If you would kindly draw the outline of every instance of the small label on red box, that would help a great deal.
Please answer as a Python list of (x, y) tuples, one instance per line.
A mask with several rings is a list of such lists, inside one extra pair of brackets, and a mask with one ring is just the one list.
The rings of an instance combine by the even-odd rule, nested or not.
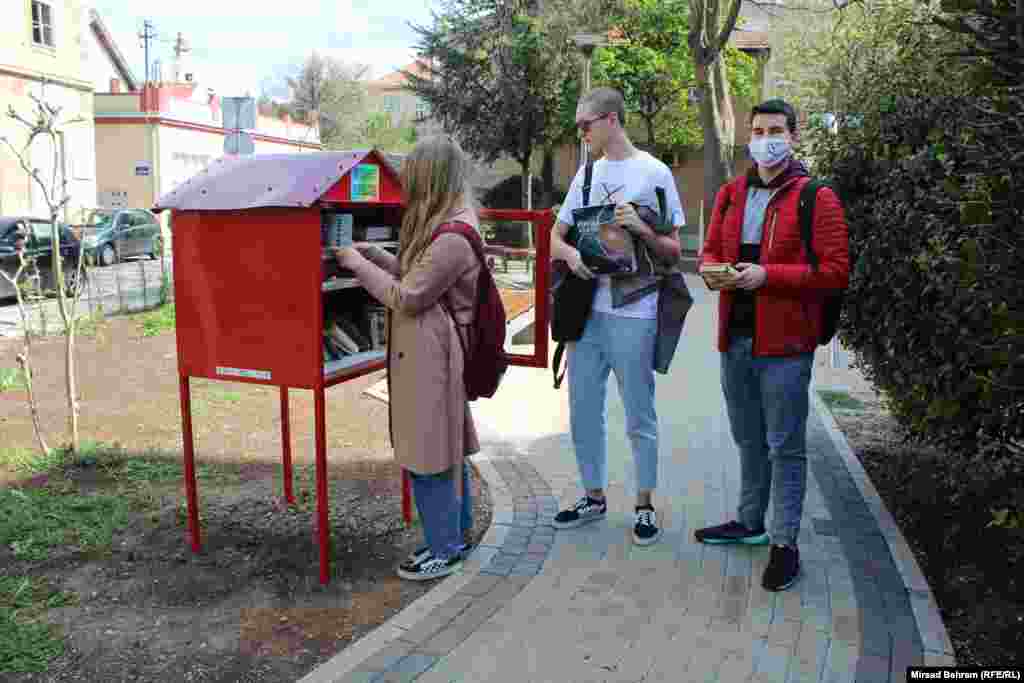
[(271, 380), (271, 371), (266, 371), (216, 366), (216, 374), (221, 375), (234, 376), (258, 379)]

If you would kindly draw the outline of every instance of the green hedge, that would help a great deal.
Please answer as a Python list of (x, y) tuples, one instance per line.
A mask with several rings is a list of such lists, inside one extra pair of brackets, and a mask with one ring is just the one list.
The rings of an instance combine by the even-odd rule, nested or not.
[[(941, 51), (956, 48), (979, 55), (984, 39), (965, 40), (953, 32), (906, 56), (902, 73), (888, 65), (877, 81), (864, 84), (856, 110), (841, 113), (839, 133), (812, 135), (818, 171), (831, 178), (844, 201), (850, 226), (852, 279), (839, 335), (861, 360), (868, 376), (887, 395), (893, 413), (912, 436), (939, 446), (952, 457), (961, 459), (964, 490), (989, 492), (995, 505), (1024, 506), (1024, 197), (1024, 130), (1018, 114), (1024, 110), (1024, 59), (1018, 53), (1015, 72), (999, 60), (982, 57), (962, 62)], [(999, 21), (974, 22), (991, 37), (990, 50), (1007, 44)], [(924, 60), (944, 59), (944, 69), (928, 74), (917, 67)], [(955, 29), (957, 16), (973, 16), (961, 1), (958, 15), (941, 15), (938, 20)]]

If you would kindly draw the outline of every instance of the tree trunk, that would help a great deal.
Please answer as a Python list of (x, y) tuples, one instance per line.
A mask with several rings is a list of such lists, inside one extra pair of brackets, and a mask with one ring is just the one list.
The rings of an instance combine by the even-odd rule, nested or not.
[(549, 208), (555, 203), (554, 154), (554, 150), (548, 146), (543, 153), (542, 173), (543, 195), (543, 204), (544, 208)]
[(655, 151), (656, 149), (655, 131), (654, 120), (654, 116), (643, 116), (646, 124), (649, 149), (648, 151), (653, 155), (657, 156)]
[(65, 276), (63, 270), (63, 259), (60, 242), (60, 231), (58, 227), (56, 207), (51, 210), (52, 229), (51, 236), (53, 247), (52, 267), (53, 267), (58, 307), (65, 334), (65, 363), (67, 400), (69, 412), (69, 426), (71, 434), (71, 452), (77, 454), (79, 444), (78, 421), (78, 405), (76, 393), (76, 383), (74, 357), (74, 334), (77, 324), (75, 306), (69, 311), (65, 287)]
[[(45, 455), (49, 453), (49, 447), (44, 438), (41, 426), (38, 407), (35, 398), (32, 380), (32, 371), (30, 357), (30, 343), (26, 342), (26, 345), (22, 353), (17, 356), (17, 361), (21, 368), (25, 379), (28, 402), (34, 430), (39, 446), (41, 455)], [(27, 335), (31, 333), (26, 332)]]
[(530, 155), (520, 159), (521, 171), (521, 207), (525, 209), (529, 206), (528, 197), (529, 199), (530, 170)]
[(708, 226), (716, 197), (720, 187), (734, 175), (735, 120), (724, 62), (720, 56), (704, 69), (698, 69), (698, 74), (703, 70), (705, 78), (702, 89), (701, 108), (701, 115), (704, 137), (704, 224)]
[(38, 442), (41, 455), (45, 456), (49, 451), (49, 447), (43, 435), (38, 407), (35, 399), (30, 351), (31, 351), (31, 327), (26, 307), (18, 282), (25, 266), (22, 256), (19, 267), (12, 281), (16, 291), (17, 304), (23, 327), (24, 347), (23, 352), (16, 357), (25, 379), (28, 404), (33, 423), (34, 432)]

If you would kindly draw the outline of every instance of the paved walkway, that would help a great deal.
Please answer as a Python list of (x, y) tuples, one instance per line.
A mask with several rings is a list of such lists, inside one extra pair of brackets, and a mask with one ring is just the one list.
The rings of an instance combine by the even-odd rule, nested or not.
[(804, 575), (791, 590), (775, 594), (761, 589), (760, 577), (768, 558), (768, 548), (703, 546), (692, 541), (694, 528), (733, 518), (738, 495), (739, 463), (729, 432), (718, 376), (718, 355), (712, 348), (714, 301), (695, 277), (689, 283), (697, 300), (670, 375), (657, 380), (661, 442), (660, 483), (654, 502), (665, 532), (660, 542), (644, 548), (631, 544), (633, 468), (615, 383), (609, 391), (609, 519), (579, 529), (557, 532), (549, 525), (556, 511), (580, 495), (568, 431), (567, 392), (552, 390), (549, 371), (518, 369), (510, 375), (497, 398), (474, 407), (486, 448), (475, 460), (489, 482), (495, 505), (493, 525), (461, 575), (450, 577), (396, 617), (302, 679), (302, 683), (378, 681), (538, 683), (671, 681), (864, 682), (904, 681), (907, 665), (952, 663), (952, 649), (926, 583), (898, 529), (818, 399), (809, 426), (809, 484), (800, 539)]

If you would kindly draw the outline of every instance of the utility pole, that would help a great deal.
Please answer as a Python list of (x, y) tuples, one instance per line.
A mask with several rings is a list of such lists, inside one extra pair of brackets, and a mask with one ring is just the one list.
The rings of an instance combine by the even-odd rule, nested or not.
[(149, 45), (151, 40), (156, 37), (152, 24), (149, 20), (145, 20), (143, 32), (139, 36), (143, 42), (145, 54), (145, 69), (144, 84), (148, 84), (150, 79)]
[[(582, 76), (583, 88), (582, 93), (586, 94), (591, 88), (591, 64), (594, 50), (609, 43), (607, 36), (602, 34), (580, 33), (572, 36), (572, 40), (583, 55), (583, 72)], [(589, 147), (581, 135), (580, 141), (579, 160), (578, 167), (582, 167), (587, 163), (589, 155)]]

